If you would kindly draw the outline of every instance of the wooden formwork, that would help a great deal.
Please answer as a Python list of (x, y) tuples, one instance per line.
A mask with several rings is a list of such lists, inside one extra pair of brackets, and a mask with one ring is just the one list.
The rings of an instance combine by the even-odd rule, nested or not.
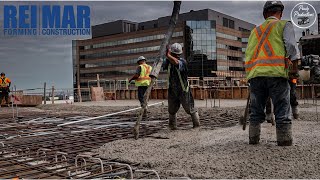
[[(203, 100), (207, 98), (226, 99), (246, 99), (248, 96), (248, 87), (246, 86), (235, 86), (231, 87), (221, 87), (207, 88), (191, 87), (190, 90), (192, 92), (194, 99)], [(303, 85), (305, 86), (298, 85), (297, 88), (297, 95), (298, 99), (310, 98), (314, 98), (315, 97), (320, 96), (320, 86), (314, 85)], [(128, 99), (138, 99), (138, 93), (136, 89), (134, 90), (127, 89), (129, 90), (117, 90), (116, 93), (116, 99), (123, 99), (121, 100)], [(154, 89), (152, 90), (150, 95), (150, 99), (167, 99), (168, 97), (168, 90), (163, 88), (158, 88), (160, 89)]]

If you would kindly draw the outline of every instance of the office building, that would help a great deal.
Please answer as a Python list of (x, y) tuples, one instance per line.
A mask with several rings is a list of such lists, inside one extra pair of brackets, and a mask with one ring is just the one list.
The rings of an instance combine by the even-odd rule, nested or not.
[[(166, 33), (170, 17), (159, 17), (158, 19), (144, 22), (133, 22), (124, 20), (120, 20), (99, 25), (92, 26), (92, 38), (84, 40), (73, 40), (73, 54), (74, 84), (76, 88), (79, 81), (80, 87), (88, 87), (88, 82), (96, 79), (98, 73), (101, 79), (110, 80), (124, 80), (131, 77), (135, 72), (137, 66), (136, 62), (138, 57), (142, 55), (147, 58), (147, 63), (151, 65), (157, 58), (161, 43)], [(183, 47), (183, 57), (188, 61), (189, 73), (189, 77), (200, 77), (243, 78), (245, 74), (244, 69), (244, 53), (250, 32), (255, 26), (255, 25), (219, 12), (209, 9), (193, 11), (185, 13), (179, 14), (179, 21), (172, 36), (171, 43), (176, 42), (181, 43)], [(166, 72), (161, 71), (158, 79), (166, 79)]]

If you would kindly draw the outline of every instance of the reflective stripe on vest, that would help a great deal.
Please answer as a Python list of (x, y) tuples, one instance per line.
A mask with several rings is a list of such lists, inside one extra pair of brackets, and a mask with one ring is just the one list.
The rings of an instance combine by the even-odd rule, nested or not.
[(289, 61), (285, 57), (286, 53), (283, 40), (283, 30), (287, 21), (277, 20), (271, 19), (267, 19), (262, 25), (257, 27), (253, 29), (249, 38), (248, 46), (246, 52), (246, 57), (245, 68), (247, 76), (247, 79), (249, 79), (260, 76), (273, 77), (283, 77), (288, 78), (288, 65)]
[(135, 85), (138, 86), (149, 86), (150, 84), (151, 78), (149, 76), (151, 72), (152, 68), (152, 67), (146, 64), (141, 64), (143, 65), (139, 65), (141, 69), (140, 75), (138, 79), (135, 80)]
[(2, 78), (1, 76), (1, 82), (0, 86), (3, 87), (7, 87), (10, 85), (7, 83), (8, 79), (6, 77)]
[[(177, 71), (180, 82), (180, 84), (184, 92), (188, 92), (189, 90), (189, 82), (187, 82), (187, 86), (185, 86), (183, 81), (181, 75), (180, 71), (175, 67), (174, 67), (176, 70)], [(169, 86), (169, 80), (170, 76), (171, 64), (169, 64), (168, 67), (168, 88)]]

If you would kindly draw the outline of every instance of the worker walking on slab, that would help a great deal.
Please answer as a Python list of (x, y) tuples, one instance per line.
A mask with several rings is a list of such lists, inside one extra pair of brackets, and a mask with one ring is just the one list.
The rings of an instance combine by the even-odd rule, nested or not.
[(185, 111), (191, 116), (194, 128), (199, 127), (200, 125), (199, 116), (197, 111), (194, 106), (194, 100), (191, 92), (189, 88), (188, 77), (188, 71), (187, 64), (186, 60), (180, 57), (182, 53), (182, 46), (178, 43), (174, 43), (167, 51), (167, 59), (163, 65), (164, 69), (168, 71), (168, 80), (169, 84), (168, 93), (168, 100), (169, 122), (169, 127), (172, 131), (177, 129), (177, 112), (182, 104)]
[[(274, 105), (274, 109), (276, 125), (277, 143), (280, 146), (292, 146), (292, 123), (290, 101), (290, 87), (288, 81), (290, 75), (298, 73), (297, 65), (297, 61), (300, 57), (299, 51), (296, 42), (294, 35), (294, 30), (291, 22), (281, 19), (284, 6), (281, 1), (267, 1), (264, 6), (263, 13), (265, 20), (265, 22), (251, 31), (248, 44), (246, 51), (246, 60), (245, 65), (247, 78), (250, 83), (251, 93), (250, 91), (251, 108), (249, 131), (249, 144), (258, 144), (260, 140), (261, 124), (265, 119), (265, 115), (264, 111), (267, 99), (270, 96)], [(288, 66), (292, 66), (290, 70)]]
[(6, 103), (9, 107), (9, 94), (10, 90), (11, 80), (4, 75), (6, 74), (2, 72), (1, 74), (0, 81), (0, 106), (1, 106), (3, 99), (4, 98), (6, 102)]
[[(141, 107), (143, 103), (143, 98), (146, 91), (149, 85), (150, 85), (151, 79), (149, 76), (152, 69), (152, 68), (150, 65), (146, 64), (146, 59), (144, 56), (140, 56), (137, 61), (138, 65), (139, 65), (134, 76), (129, 80), (129, 83), (133, 82), (134, 79), (135, 83), (135, 87), (136, 85), (138, 88), (138, 98), (140, 102)], [(147, 115), (147, 111), (145, 109), (144, 113), (144, 117), (148, 116)]]

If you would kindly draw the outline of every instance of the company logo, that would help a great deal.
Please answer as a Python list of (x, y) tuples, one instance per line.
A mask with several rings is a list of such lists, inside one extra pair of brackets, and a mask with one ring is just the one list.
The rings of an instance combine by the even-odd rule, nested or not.
[(303, 2), (298, 4), (292, 9), (291, 14), (291, 20), (294, 25), (300, 28), (304, 28), (303, 29), (311, 27), (315, 23), (317, 18), (317, 14), (315, 9), (312, 5), (308, 3)]
[(60, 6), (62, 5), (22, 5), (18, 6), (12, 5), (4, 5), (3, 14), (3, 21), (2, 34), (6, 36), (27, 36), (34, 35), (57, 36), (70, 36), (89, 35), (91, 34), (90, 17), (90, 7), (81, 5), (76, 6), (68, 5)]

